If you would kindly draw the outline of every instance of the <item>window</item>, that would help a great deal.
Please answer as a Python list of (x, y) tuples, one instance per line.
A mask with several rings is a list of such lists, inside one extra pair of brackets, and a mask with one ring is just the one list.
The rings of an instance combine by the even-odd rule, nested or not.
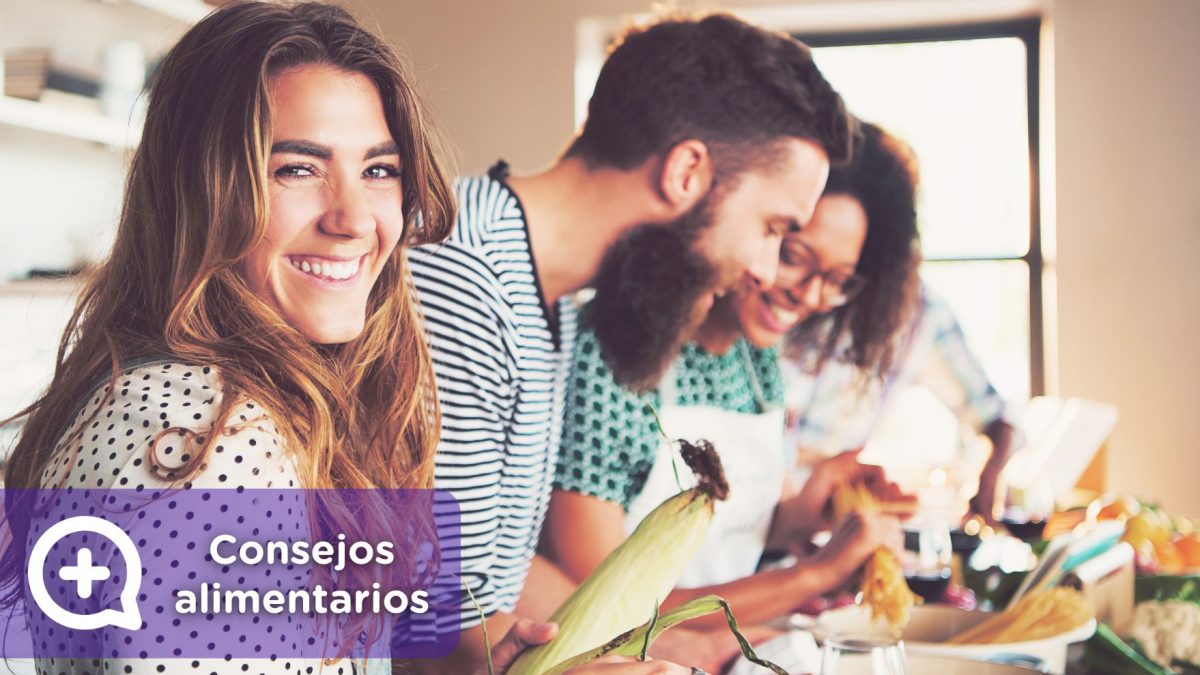
[(856, 115), (884, 127), (909, 143), (918, 157), (921, 179), (918, 215), (925, 261), (920, 272), (928, 287), (949, 301), (993, 382), (1006, 398), (1019, 400), (1044, 392), (1042, 305), (1042, 268), (1037, 197), (1037, 76), (1039, 23), (1037, 19), (1006, 23), (881, 33), (796, 35), (813, 48), (815, 60)]

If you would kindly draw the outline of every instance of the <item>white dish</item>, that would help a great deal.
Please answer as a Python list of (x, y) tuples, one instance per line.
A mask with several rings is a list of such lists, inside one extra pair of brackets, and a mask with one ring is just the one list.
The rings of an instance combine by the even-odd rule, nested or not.
[[(1039, 672), (1031, 669), (1015, 666), (942, 656), (907, 654), (908, 671), (910, 675), (1033, 675)], [(869, 662), (865, 661), (839, 663), (838, 675), (872, 675)]]
[[(978, 645), (951, 645), (944, 642), (988, 618), (988, 613), (964, 610), (944, 605), (930, 605), (914, 607), (911, 620), (902, 635), (907, 654), (911, 657), (920, 655), (953, 657), (976, 660), (1006, 654), (1020, 654), (1040, 658), (1045, 662), (1046, 672), (1060, 674), (1064, 672), (1069, 645), (1086, 640), (1094, 633), (1097, 624), (1094, 620), (1065, 633), (1044, 639), (1009, 643)], [(846, 635), (880, 637), (891, 637), (889, 627), (872, 621), (868, 609), (861, 606), (848, 606), (826, 612), (818, 618), (814, 632), (819, 635)]]

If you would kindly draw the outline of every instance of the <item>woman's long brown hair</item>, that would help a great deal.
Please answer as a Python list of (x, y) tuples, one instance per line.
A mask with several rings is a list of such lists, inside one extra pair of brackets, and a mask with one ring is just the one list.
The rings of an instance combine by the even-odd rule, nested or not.
[[(251, 400), (261, 405), (295, 454), (302, 488), (429, 488), (439, 424), (431, 361), (406, 263), (406, 246), (438, 241), (447, 235), (454, 219), (454, 196), (438, 158), (439, 150), (405, 68), (390, 49), (340, 8), (314, 3), (287, 6), (262, 2), (238, 2), (219, 9), (188, 31), (162, 62), (150, 89), (146, 125), (128, 175), (125, 199), (113, 252), (87, 283), (60, 343), (53, 380), (44, 395), (16, 417), (25, 419), (24, 431), (4, 472), (8, 488), (39, 488), (39, 479), (90, 387), (105, 377), (113, 384), (124, 365), (147, 355), (218, 368), (225, 396), (221, 421), (236, 404)], [(239, 265), (263, 237), (268, 218), (267, 173), (272, 113), (269, 92), (271, 78), (285, 69), (317, 63), (367, 76), (379, 90), (388, 126), (400, 150), (406, 230), (370, 295), (364, 332), (346, 345), (322, 346), (311, 343), (248, 289)], [(187, 464), (165, 477), (181, 482), (198, 469), (224, 429), (181, 430), (201, 447)], [(3, 584), (12, 592), (10, 573), (23, 573), (25, 523), (13, 522), (14, 545), (5, 552)], [(362, 530), (361, 517), (332, 512), (323, 526), (351, 535)]]

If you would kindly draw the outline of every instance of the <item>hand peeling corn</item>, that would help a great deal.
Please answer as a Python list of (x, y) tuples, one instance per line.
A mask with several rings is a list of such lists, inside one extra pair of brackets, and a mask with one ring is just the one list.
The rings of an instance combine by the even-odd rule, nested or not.
[(630, 536), (601, 563), (549, 619), (559, 625), (558, 635), (550, 642), (527, 650), (510, 668), (507, 675), (543, 675), (562, 662), (605, 645), (609, 641), (643, 624), (672, 589), (699, 548), (711, 523), (715, 499), (726, 499), (728, 489), (718, 455), (707, 442), (693, 444), (682, 442), (683, 459), (698, 477), (699, 485), (665, 501), (647, 516)]

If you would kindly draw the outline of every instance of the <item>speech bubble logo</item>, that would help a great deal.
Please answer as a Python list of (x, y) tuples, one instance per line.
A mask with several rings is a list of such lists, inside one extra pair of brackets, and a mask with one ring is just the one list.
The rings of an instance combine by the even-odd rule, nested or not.
[[(142, 621), (136, 600), (142, 582), (142, 567), (139, 553), (134, 543), (127, 533), (109, 521), (94, 516), (75, 516), (54, 524), (38, 538), (31, 551), (27, 573), (31, 593), (36, 604), (48, 618), (68, 628), (78, 630), (93, 630), (110, 625), (131, 630), (140, 630)], [(78, 614), (64, 609), (51, 597), (45, 583), (44, 569), (46, 560), (54, 544), (66, 536), (78, 532), (96, 533), (112, 541), (125, 563), (127, 573), (123, 589), (120, 594), (120, 609), (109, 608), (93, 614)], [(91, 550), (81, 547), (75, 564), (64, 566), (59, 572), (59, 578), (66, 582), (74, 582), (79, 596), (85, 599), (91, 596), (93, 583), (109, 578), (109, 568), (93, 566)]]

